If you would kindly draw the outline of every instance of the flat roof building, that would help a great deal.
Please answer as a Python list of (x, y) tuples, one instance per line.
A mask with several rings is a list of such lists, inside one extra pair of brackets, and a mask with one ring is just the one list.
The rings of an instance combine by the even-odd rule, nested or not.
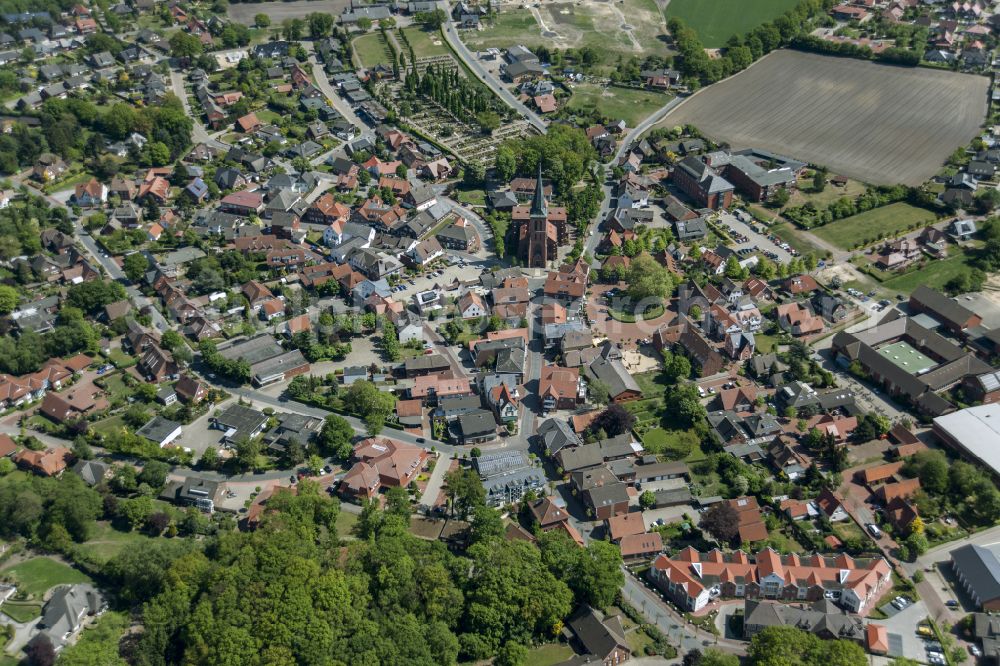
[(933, 420), (933, 432), (943, 442), (975, 461), (989, 468), (995, 475), (1000, 476), (1000, 403), (991, 403), (960, 410), (944, 416), (939, 416)]

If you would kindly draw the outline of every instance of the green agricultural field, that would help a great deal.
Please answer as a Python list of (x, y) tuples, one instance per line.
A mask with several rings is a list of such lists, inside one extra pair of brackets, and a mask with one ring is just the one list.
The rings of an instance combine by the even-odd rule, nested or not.
[(775, 18), (796, 5), (799, 0), (671, 0), (665, 11), (667, 19), (678, 17), (698, 33), (699, 37), (706, 48), (717, 48), (725, 46), (728, 39), (734, 35), (742, 35), (761, 24)]
[(932, 212), (900, 202), (854, 215), (811, 230), (817, 237), (844, 249), (849, 249), (866, 240), (874, 240), (880, 233), (887, 237), (892, 237), (916, 224), (926, 224), (934, 221), (936, 217)]
[(588, 83), (573, 84), (571, 98), (566, 106), (570, 110), (580, 111), (589, 113), (595, 110), (613, 120), (624, 119), (629, 127), (633, 127), (671, 99), (669, 95), (655, 92), (610, 86), (606, 87)]
[[(428, 31), (416, 26), (403, 29), (399, 32), (404, 33), (417, 58), (437, 56), (450, 53), (448, 47), (443, 41), (439, 32), (435, 31)], [(405, 44), (399, 39), (400, 45), (405, 48)]]
[(1, 571), (2, 575), (12, 577), (16, 582), (18, 587), (36, 599), (41, 599), (47, 591), (53, 587), (60, 585), (91, 582), (90, 578), (81, 572), (53, 559), (45, 557), (36, 557)]
[(357, 57), (363, 66), (368, 68), (373, 67), (378, 64), (390, 65), (392, 61), (389, 49), (383, 41), (380, 33), (369, 33), (356, 38), (352, 41), (352, 47)]

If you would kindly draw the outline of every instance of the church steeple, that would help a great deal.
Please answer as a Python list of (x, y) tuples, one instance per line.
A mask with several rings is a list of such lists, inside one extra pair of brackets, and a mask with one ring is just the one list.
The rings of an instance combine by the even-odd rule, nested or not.
[(542, 177), (542, 170), (541, 159), (539, 159), (536, 186), (530, 211), (530, 216), (533, 218), (538, 217), (543, 218), (547, 218), (547, 207), (545, 199)]

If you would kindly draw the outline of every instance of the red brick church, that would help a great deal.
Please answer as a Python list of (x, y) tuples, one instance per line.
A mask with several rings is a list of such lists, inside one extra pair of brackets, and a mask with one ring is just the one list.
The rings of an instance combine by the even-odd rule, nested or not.
[(567, 243), (567, 213), (565, 207), (549, 207), (544, 195), (541, 167), (539, 163), (534, 195), (530, 205), (519, 205), (514, 207), (512, 213), (512, 222), (518, 227), (518, 255), (527, 267), (545, 268), (551, 261), (557, 260), (557, 247)]

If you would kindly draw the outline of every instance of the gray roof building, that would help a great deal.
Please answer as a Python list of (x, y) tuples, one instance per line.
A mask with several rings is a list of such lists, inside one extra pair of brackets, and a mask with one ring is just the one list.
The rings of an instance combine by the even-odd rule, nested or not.
[(213, 419), (215, 426), (226, 431), (224, 437), (229, 441), (234, 441), (243, 437), (251, 438), (262, 432), (267, 422), (267, 416), (262, 412), (240, 404), (232, 404), (219, 415)]
[(107, 608), (106, 602), (98, 590), (90, 584), (64, 585), (57, 588), (45, 606), (42, 617), (38, 625), (44, 635), (48, 637), (54, 647), (59, 650), (82, 628), (86, 617), (100, 614)]
[(953, 571), (959, 582), (977, 606), (986, 611), (1000, 611), (1000, 562), (996, 550), (975, 544), (969, 544), (950, 551)]
[(563, 448), (582, 446), (583, 442), (565, 420), (550, 418), (542, 423), (538, 428), (537, 432), (548, 455), (553, 456)]

